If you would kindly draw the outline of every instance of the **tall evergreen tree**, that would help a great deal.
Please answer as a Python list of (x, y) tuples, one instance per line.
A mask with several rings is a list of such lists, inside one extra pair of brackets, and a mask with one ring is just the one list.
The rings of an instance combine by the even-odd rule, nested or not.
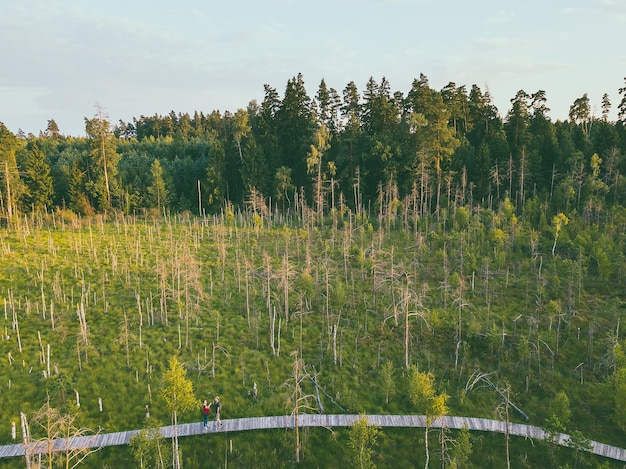
[(604, 93), (602, 97), (602, 121), (607, 122), (611, 107), (611, 104), (608, 93)]
[(26, 189), (23, 195), (23, 204), (26, 209), (31, 208), (35, 210), (44, 210), (51, 206), (54, 193), (52, 178), (50, 174), (50, 167), (47, 161), (46, 156), (41, 150), (36, 141), (29, 144), (24, 152), (24, 156), (20, 164)]
[(392, 97), (388, 80), (383, 76), (379, 85), (371, 76), (367, 83), (364, 98), (362, 122), (366, 132), (372, 136), (374, 140), (389, 141), (395, 134), (399, 120), (399, 111)]
[[(529, 161), (529, 145), (532, 139), (532, 135), (529, 130), (530, 126), (530, 102), (531, 96), (523, 90), (519, 90), (514, 98), (511, 99), (512, 106), (507, 115), (504, 127), (511, 152), (508, 171), (510, 191), (513, 191), (521, 208), (525, 202), (528, 185)], [(515, 170), (516, 177), (515, 183), (513, 181), (513, 176)]]
[(510, 147), (514, 154), (514, 158), (519, 158), (523, 150), (530, 142), (531, 136), (528, 129), (530, 124), (530, 102), (531, 96), (523, 90), (519, 90), (514, 98), (511, 99), (511, 108), (508, 112), (504, 126), (506, 131)]
[(120, 156), (117, 152), (113, 133), (109, 122), (101, 106), (97, 105), (97, 113), (93, 119), (85, 118), (86, 130), (90, 148), (86, 170), (86, 188), (92, 199), (92, 203), (99, 209), (105, 211), (113, 207), (114, 198), (119, 200), (121, 193), (117, 179), (118, 167)]
[(444, 103), (450, 114), (451, 125), (455, 134), (459, 133), (464, 134), (468, 131), (469, 104), (468, 98), (465, 85), (457, 87), (454, 82), (449, 82), (441, 91), (441, 95)]
[(469, 115), (468, 122), (468, 133), (467, 137), (471, 144), (476, 147), (493, 131), (498, 131), (501, 124), (496, 107), (493, 105), (490, 93), (488, 89), (484, 92), (476, 85), (472, 85), (468, 101), (468, 111)]
[(415, 127), (414, 132), (416, 136), (417, 152), (421, 163), (426, 158), (425, 162), (431, 174), (430, 180), (436, 184), (435, 195), (435, 210), (439, 214), (441, 189), (444, 173), (448, 173), (452, 169), (451, 156), (461, 143), (455, 136), (454, 128), (449, 125), (451, 112), (444, 102), (442, 94), (430, 88), (427, 77), (421, 73), (419, 81), (414, 79), (412, 87), (407, 96), (407, 110), (417, 117), (421, 116), (421, 123)]
[(281, 165), (280, 160), (280, 151), (278, 141), (276, 115), (280, 107), (280, 99), (276, 89), (266, 84), (264, 87), (265, 97), (258, 109), (251, 117), (252, 131), (259, 146), (267, 161), (267, 170), (270, 176), (274, 176)]
[(621, 96), (621, 100), (618, 106), (618, 121), (623, 124), (626, 124), (626, 77), (624, 77), (625, 86), (618, 89), (618, 91)]
[(251, 135), (245, 140), (244, 151), (244, 160), (240, 171), (244, 189), (248, 194), (253, 187), (262, 194), (270, 194), (271, 186), (271, 179), (269, 174), (265, 156), (263, 150), (257, 143), (253, 135)]
[(360, 97), (358, 89), (353, 81), (350, 81), (343, 92), (343, 103), (341, 106), (341, 115), (345, 123), (346, 130), (354, 132), (354, 131), (358, 131), (361, 125), (362, 115), (362, 106), (360, 102)]
[(540, 90), (531, 95), (529, 132), (532, 136), (528, 152), (528, 186), (537, 188), (547, 194), (555, 170), (560, 160), (555, 130), (547, 114), (550, 109), (546, 106), (547, 100), (545, 91)]
[(343, 190), (353, 201), (354, 205), (358, 206), (358, 195), (360, 192), (360, 184), (359, 177), (360, 173), (359, 162), (359, 150), (363, 137), (361, 117), (362, 117), (362, 105), (360, 101), (360, 95), (357, 87), (352, 80), (346, 86), (342, 93), (342, 102), (340, 106), (340, 114), (342, 122), (342, 132), (340, 138), (340, 143), (337, 147), (337, 159), (338, 179), (342, 181), (341, 186)]
[(1, 121), (0, 124), (0, 192), (2, 204), (1, 206), (2, 214), (10, 220), (17, 214), (18, 202), (21, 196), (24, 191), (24, 187), (19, 175), (16, 158), (16, 153), (21, 146), (20, 140), (11, 132), (7, 128)]
[(48, 122), (46, 130), (44, 134), (47, 137), (55, 138), (59, 138), (60, 136), (60, 131), (58, 126), (55, 120), (51, 118)]
[(428, 119), (428, 114), (432, 109), (433, 100), (437, 92), (430, 87), (428, 77), (421, 72), (419, 79), (414, 79), (410, 90), (407, 94), (407, 105), (411, 112), (423, 114)]
[(393, 185), (397, 184), (397, 176), (400, 163), (400, 143), (397, 138), (400, 120), (400, 111), (397, 104), (391, 94), (389, 82), (384, 76), (379, 85), (371, 76), (367, 83), (364, 98), (362, 120), (363, 129), (367, 138), (367, 148), (362, 152), (359, 164), (360, 173), (363, 181), (363, 193), (370, 199), (376, 198), (379, 185), (384, 185), (391, 181)]
[(586, 92), (582, 97), (576, 99), (569, 109), (569, 117), (570, 121), (579, 125), (583, 134), (587, 139), (589, 136), (592, 119), (590, 104), (591, 103)]
[[(208, 142), (208, 162), (205, 175), (206, 179), (206, 187), (208, 206), (213, 211), (218, 210), (222, 205), (226, 197), (225, 176), (224, 167), (225, 169), (225, 153), (222, 141), (214, 135)], [(196, 182), (199, 186), (203, 182), (198, 178)], [(199, 193), (198, 198), (203, 196)]]
[(276, 114), (276, 128), (280, 150), (280, 166), (292, 167), (292, 179), (297, 188), (307, 186), (306, 154), (312, 141), (313, 133), (316, 127), (312, 106), (312, 102), (306, 91), (302, 75), (299, 74), (288, 81), (283, 99)]
[(85, 173), (80, 169), (77, 161), (73, 161), (70, 168), (68, 183), (67, 203), (69, 208), (75, 212), (82, 215), (94, 215), (94, 210), (87, 196), (85, 189)]
[(437, 182), (436, 203), (436, 213), (439, 214), (440, 210), (440, 202), (442, 178), (444, 173), (448, 173), (451, 169), (451, 157), (460, 144), (459, 140), (454, 135), (454, 129), (448, 126), (450, 113), (443, 104), (442, 98), (440, 94), (435, 94), (431, 109), (427, 114), (428, 123), (425, 134), (428, 151), (432, 153), (434, 160), (434, 173)]
[(239, 109), (233, 115), (226, 113), (224, 118), (227, 122), (227, 126), (228, 130), (226, 138), (225, 153), (225, 172), (224, 177), (227, 187), (227, 195), (230, 200), (235, 203), (240, 203), (244, 200), (247, 184), (243, 179), (245, 160), (249, 157), (244, 150), (245, 142), (251, 133), (252, 128), (249, 117), (249, 110)]
[(322, 79), (320, 83), (316, 97), (316, 114), (319, 124), (325, 125), (331, 134), (335, 133), (339, 130), (340, 126), (338, 114), (341, 103), (338, 93), (334, 88), (328, 88), (324, 79)]

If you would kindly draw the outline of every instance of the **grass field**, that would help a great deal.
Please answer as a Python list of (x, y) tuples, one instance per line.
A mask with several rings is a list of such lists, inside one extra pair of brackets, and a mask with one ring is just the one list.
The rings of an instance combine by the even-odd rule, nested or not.
[[(223, 217), (195, 218), (186, 214), (163, 218), (116, 217), (80, 219), (63, 212), (45, 217), (26, 217), (17, 226), (0, 230), (0, 293), (5, 311), (0, 317), (0, 443), (11, 444), (11, 421), (20, 426), (20, 412), (28, 416), (32, 438), (46, 437), (32, 416), (48, 401), (63, 413), (78, 413), (79, 427), (110, 432), (145, 427), (146, 405), (153, 419), (169, 424), (171, 415), (159, 396), (168, 359), (175, 355), (184, 365), (198, 400), (198, 410), (179, 416), (179, 421), (200, 420), (200, 400), (220, 394), (224, 403), (223, 418), (288, 414), (294, 411), (294, 362), (302, 360), (302, 409), (332, 413), (422, 413), (410, 401), (407, 386), (407, 365), (435, 375), (437, 392), (448, 394), (448, 414), (505, 419), (500, 394), (486, 385), (467, 390), (468, 379), (480, 369), (537, 425), (543, 426), (558, 392), (567, 393), (571, 415), (566, 430), (580, 430), (588, 438), (620, 446), (624, 436), (614, 416), (615, 400), (611, 378), (615, 365), (611, 347), (622, 340), (618, 326), (624, 313), (624, 256), (610, 256), (602, 266), (592, 227), (571, 223), (559, 239), (558, 256), (549, 254), (554, 240), (548, 225), (539, 229), (508, 223), (502, 214), (484, 212), (428, 225), (363, 219), (347, 215), (336, 223), (315, 224), (301, 218), (273, 219), (227, 213)], [(181, 440), (183, 467), (291, 467), (294, 463), (294, 431), (274, 430), (210, 438), (192, 437)], [(347, 446), (349, 429), (303, 429), (301, 467), (344, 467), (355, 461)], [(380, 467), (413, 467), (424, 465), (424, 432), (386, 429), (377, 441), (373, 461)], [(601, 460), (575, 461), (575, 451), (511, 440), (511, 467), (536, 467), (549, 457), (555, 468), (566, 463), (596, 466)], [(505, 467), (505, 438), (501, 435), (476, 435), (472, 438), (474, 467)], [(108, 448), (88, 457), (85, 467), (139, 467), (127, 448)], [(432, 432), (430, 466), (441, 467), (438, 432)], [(24, 461), (0, 461), (6, 467), (21, 467)], [(510, 408), (510, 419), (522, 422), (522, 416)], [(451, 431), (447, 443), (451, 453), (456, 435)]]

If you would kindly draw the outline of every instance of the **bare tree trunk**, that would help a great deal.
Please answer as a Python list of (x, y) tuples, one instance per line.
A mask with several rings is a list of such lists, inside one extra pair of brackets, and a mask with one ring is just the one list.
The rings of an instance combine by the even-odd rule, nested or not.
[(130, 368), (129, 345), (129, 340), (128, 321), (126, 311), (124, 311), (123, 320), (124, 318), (123, 327), (123, 335), (122, 339), (124, 343), (126, 359), (127, 368)]
[[(142, 348), (142, 335), (143, 317), (141, 303), (140, 295), (137, 291), (135, 294), (137, 305), (139, 317), (139, 347)], [(125, 322), (126, 320), (126, 313), (124, 313)]]
[(173, 412), (173, 425), (174, 429), (173, 444), (173, 465), (174, 469), (181, 469), (179, 450), (178, 445), (178, 439), (177, 418), (177, 414), (175, 410)]
[(198, 199), (198, 204), (199, 216), (203, 216), (202, 209), (202, 205), (201, 188), (201, 184), (200, 180), (197, 181)]
[(109, 207), (111, 204), (111, 196), (110, 191), (108, 174), (106, 153), (105, 148), (105, 136), (103, 122), (102, 114), (102, 110), (99, 108), (100, 131), (101, 135), (100, 134), (101, 140), (101, 154), (103, 162), (103, 170), (105, 183), (105, 187), (107, 196), (107, 200)]
[(19, 324), (17, 314), (15, 307), (15, 301), (12, 290), (9, 290), (9, 302), (11, 306), (12, 311), (13, 323), (13, 327), (16, 332), (18, 343), (18, 347), (21, 354), (23, 350), (22, 348), (21, 337), (19, 328)]
[(445, 435), (444, 420), (442, 417), (441, 422), (441, 469), (445, 469)]
[(31, 469), (32, 465), (29, 446), (30, 444), (30, 431), (27, 420), (26, 416), (22, 411), (20, 414), (21, 426), (22, 428), (23, 442), (25, 454), (25, 461), (27, 469)]
[(425, 428), (425, 469), (428, 469), (429, 465), (429, 444), (428, 440), (429, 428), (430, 424), (428, 420), (430, 420), (429, 419), (428, 415), (426, 418), (427, 420)]
[(410, 366), (409, 359), (409, 340), (410, 336), (409, 329), (409, 312), (408, 303), (405, 307), (405, 367), (408, 371)]
[(337, 365), (337, 333), (338, 325), (334, 323), (333, 328), (333, 359), (334, 365)]
[(283, 304), (285, 320), (285, 325), (288, 326), (289, 316), (289, 292), (290, 286), (291, 268), (289, 263), (289, 259), (288, 246), (286, 246), (282, 261), (281, 270), (280, 277), (281, 275), (281, 286), (283, 290)]
[(8, 161), (5, 161), (5, 178), (6, 182), (7, 200), (7, 217), (10, 225), (13, 216), (13, 205), (11, 192), (10, 177), (9, 169), (8, 165)]
[(246, 302), (246, 315), (248, 326), (249, 327), (251, 326), (250, 319), (250, 296), (249, 273), (249, 267), (247, 259), (245, 262), (246, 268), (245, 280)]
[(294, 400), (295, 405), (294, 410), (295, 435), (296, 445), (295, 454), (296, 462), (299, 463), (300, 461), (300, 450), (299, 427), (299, 403), (301, 391), (300, 388), (300, 360), (298, 357), (297, 353), (295, 353), (296, 359), (294, 362), (293, 373), (295, 381)]

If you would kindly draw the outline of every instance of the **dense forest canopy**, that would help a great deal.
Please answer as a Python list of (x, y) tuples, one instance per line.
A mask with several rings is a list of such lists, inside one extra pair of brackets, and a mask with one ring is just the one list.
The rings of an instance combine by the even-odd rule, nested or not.
[(568, 120), (552, 122), (548, 116), (548, 100), (543, 90), (529, 93), (521, 89), (511, 100), (511, 107), (503, 118), (492, 103), (489, 91), (474, 85), (469, 89), (451, 82), (439, 91), (432, 88), (423, 73), (407, 93), (392, 92), (390, 82), (371, 78), (361, 92), (352, 81), (340, 93), (322, 80), (314, 97), (307, 95), (302, 74), (288, 80), (282, 99), (276, 89), (266, 84), (263, 102), (250, 101), (247, 108), (224, 112), (143, 116), (113, 125), (100, 107), (92, 118), (85, 118), (86, 137), (63, 136), (54, 119), (39, 136), (13, 135), (4, 125), (0, 125), (0, 162), (4, 163), (0, 185), (5, 215), (45, 208), (66, 208), (80, 214), (102, 213), (112, 209), (133, 213), (146, 209), (217, 213), (227, 201), (237, 206), (262, 200), (269, 210), (295, 208), (298, 200), (321, 212), (348, 207), (354, 210), (379, 208), (385, 199), (410, 202), (416, 214), (437, 213), (468, 203), (492, 204), (507, 197), (520, 209), (532, 197), (548, 203), (552, 211), (597, 211), (608, 205), (624, 203), (626, 163), (626, 86), (619, 91), (618, 121), (608, 121), (611, 104), (605, 93), (600, 117), (593, 114), (587, 94), (572, 101)]

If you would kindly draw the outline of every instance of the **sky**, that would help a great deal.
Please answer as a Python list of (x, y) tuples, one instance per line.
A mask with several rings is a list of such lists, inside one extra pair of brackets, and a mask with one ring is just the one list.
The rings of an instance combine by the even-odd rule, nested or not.
[(510, 109), (510, 101), (520, 89), (530, 94), (544, 90), (551, 120), (566, 120), (572, 103), (587, 92), (594, 115), (600, 116), (602, 97), (606, 92), (612, 104), (611, 119), (615, 119), (626, 77), (626, 0), (321, 0), (312, 1), (296, 0), (149, 0), (0, 0), (0, 119), (10, 131), (38, 134), (54, 119), (63, 135), (85, 136), (85, 119), (94, 117), (100, 105), (112, 124), (154, 114), (237, 111), (253, 100), (262, 103), (266, 83), (283, 96), (287, 82), (301, 72), (308, 95), (314, 98), (322, 79), (341, 96), (348, 83), (355, 82), (361, 96), (370, 77), (378, 83), (385, 77), (392, 91), (407, 94), (414, 80), (425, 74), (432, 89), (440, 90), (450, 82), (470, 88), (475, 84), (489, 93), (503, 118)]

